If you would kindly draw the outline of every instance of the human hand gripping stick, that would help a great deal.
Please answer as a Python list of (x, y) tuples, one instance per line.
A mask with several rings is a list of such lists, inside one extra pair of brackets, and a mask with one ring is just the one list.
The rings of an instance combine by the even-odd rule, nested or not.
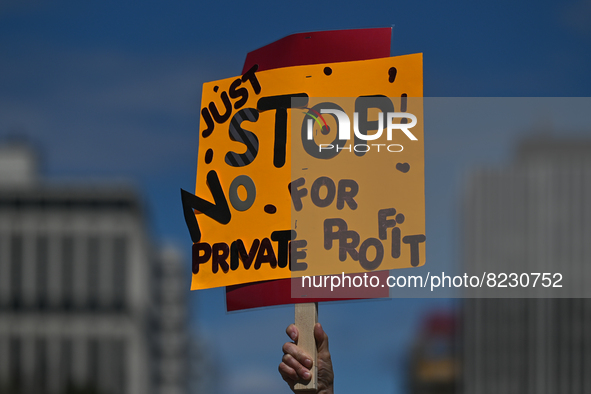
[[(310, 371), (313, 365), (312, 357), (297, 346), (299, 334), (297, 327), (293, 324), (287, 326), (286, 333), (294, 342), (286, 342), (283, 346), (283, 357), (278, 369), (282, 377), (293, 391), (295, 384), (299, 381), (307, 381), (311, 378)], [(334, 375), (331, 358), (328, 345), (328, 336), (324, 331), (320, 323), (316, 323), (314, 327), (314, 333), (317, 349), (317, 369), (318, 373), (317, 378), (317, 394), (333, 394), (333, 387)]]

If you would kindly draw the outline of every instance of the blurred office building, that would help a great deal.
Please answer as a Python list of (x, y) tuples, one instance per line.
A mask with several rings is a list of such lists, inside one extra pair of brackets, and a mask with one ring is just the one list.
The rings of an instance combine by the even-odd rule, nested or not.
[(189, 362), (186, 282), (179, 253), (172, 249), (158, 250), (148, 236), (145, 214), (135, 190), (128, 185), (45, 182), (38, 174), (36, 153), (27, 145), (20, 142), (0, 146), (0, 393), (23, 394), (93, 393), (98, 394), (178, 394), (187, 392)]
[[(495, 299), (477, 298), (465, 300), (462, 320), (463, 342), (463, 390), (465, 394), (506, 393), (533, 394), (591, 394), (591, 301), (583, 296), (588, 293), (591, 265), (591, 140), (544, 138), (524, 140), (519, 146), (515, 162), (505, 169), (485, 169), (475, 172), (470, 180), (464, 202), (464, 267), (474, 272), (515, 273), (519, 274), (544, 273), (555, 283), (561, 274), (564, 286), (552, 290), (572, 298), (550, 298), (540, 291), (540, 297)], [(507, 286), (506, 293), (518, 291)], [(524, 284), (528, 278), (519, 277)]]
[(459, 385), (461, 369), (458, 354), (457, 332), (456, 328), (457, 318), (455, 313), (439, 311), (430, 313), (424, 320), (418, 337), (416, 338), (410, 354), (409, 389), (410, 394), (456, 394)]

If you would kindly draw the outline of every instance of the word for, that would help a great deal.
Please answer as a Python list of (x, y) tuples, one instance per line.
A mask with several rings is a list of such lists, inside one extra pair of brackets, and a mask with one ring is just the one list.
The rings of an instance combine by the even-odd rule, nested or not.
[[(325, 176), (321, 176), (314, 181), (310, 190), (310, 197), (314, 205), (321, 208), (330, 206), (336, 198), (336, 205), (337, 209), (342, 210), (346, 203), (352, 211), (358, 208), (358, 204), (354, 198), (357, 194), (359, 190), (359, 186), (357, 182), (351, 179), (340, 179), (337, 187), (332, 179)], [(292, 181), (289, 185), (289, 190), (295, 211), (301, 211), (303, 207), (302, 198), (308, 195), (308, 189), (304, 187), (306, 180), (302, 177)], [(322, 187), (326, 189), (325, 197), (321, 197), (321, 191)]]

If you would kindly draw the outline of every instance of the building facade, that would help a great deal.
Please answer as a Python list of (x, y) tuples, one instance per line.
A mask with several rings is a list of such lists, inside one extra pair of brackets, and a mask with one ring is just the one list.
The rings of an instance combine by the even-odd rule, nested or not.
[(35, 162), (35, 154), (26, 146), (19, 144), (0, 148), (0, 239), (0, 393), (101, 393), (108, 394), (185, 393), (187, 375), (183, 369), (187, 362), (186, 344), (188, 340), (186, 293), (182, 287), (181, 258), (172, 251), (157, 251), (148, 235), (143, 208), (134, 189), (126, 185), (90, 185), (78, 183), (59, 184), (40, 181), (31, 169)]
[(462, 324), (463, 352), (463, 393), (468, 394), (502, 393), (537, 394), (579, 394), (591, 392), (591, 310), (591, 302), (587, 296), (591, 272), (591, 140), (527, 139), (519, 147), (515, 163), (505, 169), (485, 169), (474, 173), (467, 188), (464, 203), (464, 267), (474, 272), (519, 273), (560, 273), (564, 278), (562, 291), (567, 291), (571, 298), (510, 298), (500, 299), (474, 298), (464, 300)]

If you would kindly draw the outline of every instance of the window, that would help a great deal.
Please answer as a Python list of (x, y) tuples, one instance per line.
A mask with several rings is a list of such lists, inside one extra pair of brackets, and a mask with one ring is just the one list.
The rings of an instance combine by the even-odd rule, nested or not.
[(73, 368), (73, 347), (72, 340), (68, 338), (63, 338), (61, 344), (60, 365), (59, 369), (61, 373), (61, 385), (64, 392), (72, 385), (73, 381), (73, 376), (72, 372)]
[(125, 305), (126, 279), (127, 271), (126, 273), (127, 257), (127, 238), (123, 236), (114, 237), (113, 244), (113, 277), (114, 307), (117, 309), (123, 309)]
[(62, 301), (65, 309), (69, 309), (73, 306), (74, 291), (74, 277), (73, 273), (74, 267), (74, 240), (72, 236), (65, 236), (62, 240), (62, 285), (61, 283), (62, 291)]
[(89, 308), (94, 309), (98, 307), (99, 289), (99, 281), (100, 277), (99, 273), (100, 263), (100, 239), (96, 236), (92, 236), (88, 240), (87, 254), (88, 252), (87, 261), (87, 299)]
[(38, 235), (36, 242), (36, 279), (37, 305), (42, 309), (47, 306), (48, 290), (49, 257), (49, 243), (47, 235)]
[(87, 374), (88, 384), (91, 388), (96, 389), (98, 388), (99, 376), (99, 345), (98, 340), (93, 338), (88, 341), (87, 364)]
[(22, 343), (21, 338), (15, 336), (11, 336), (9, 343), (9, 378), (11, 381), (11, 386), (18, 390), (21, 386), (22, 380), (21, 359), (22, 355)]
[(43, 338), (37, 338), (35, 345), (35, 362), (34, 379), (33, 383), (35, 387), (35, 392), (41, 394), (46, 392), (47, 382), (47, 341)]
[(13, 308), (19, 308), (22, 304), (22, 276), (23, 254), (23, 238), (21, 234), (13, 234), (11, 238), (10, 249), (10, 289), (11, 287), (10, 296)]
[(113, 370), (114, 374), (112, 382), (112, 392), (118, 394), (123, 394), (126, 390), (126, 373), (125, 369), (127, 365), (126, 354), (126, 342), (122, 339), (113, 340)]

